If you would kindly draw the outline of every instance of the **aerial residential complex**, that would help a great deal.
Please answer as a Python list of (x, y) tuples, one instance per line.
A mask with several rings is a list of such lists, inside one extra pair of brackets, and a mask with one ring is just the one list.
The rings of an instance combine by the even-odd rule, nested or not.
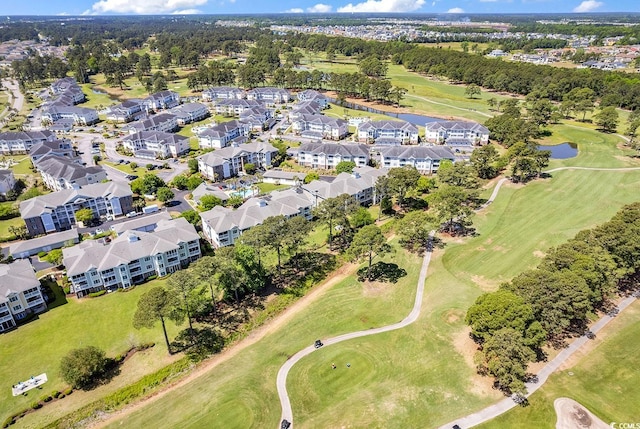
[(404, 121), (384, 120), (379, 121), (369, 121), (361, 122), (357, 128), (357, 133), (358, 141), (366, 143), (374, 143), (378, 145), (401, 145), (418, 144), (419, 140), (418, 129), (415, 125)]
[(368, 145), (356, 144), (346, 144), (330, 143), (315, 142), (311, 143), (304, 143), (299, 147), (297, 157), (297, 162), (302, 166), (326, 170), (333, 169), (342, 161), (352, 161), (359, 167), (366, 166), (370, 158), (370, 153)]
[(4, 132), (0, 133), (0, 152), (4, 154), (9, 154), (28, 153), (32, 146), (42, 142), (53, 141), (57, 139), (56, 135), (52, 132), (47, 130), (42, 131), (31, 131), (9, 132)]
[(40, 283), (30, 262), (26, 260), (19, 260), (9, 264), (0, 264), (0, 333), (9, 330), (16, 326), (16, 322), (22, 320), (30, 314), (42, 312), (46, 310), (46, 303), (43, 295), (40, 289)]
[(160, 220), (153, 231), (130, 230), (121, 234), (110, 243), (103, 243), (97, 240), (86, 240), (75, 246), (63, 249), (63, 263), (67, 270), (67, 274), (71, 284), (71, 291), (79, 297), (101, 290), (115, 290), (119, 288), (127, 288), (143, 282), (153, 275), (164, 276), (186, 267), (190, 263), (200, 258), (201, 254), (199, 242), (200, 238), (194, 227), (183, 218), (179, 218), (172, 220)]
[(131, 189), (127, 183), (119, 182), (108, 182), (89, 185), (79, 189), (67, 189), (29, 199), (20, 203), (20, 213), (27, 227), (28, 233), (33, 236), (65, 230), (77, 224), (75, 213), (82, 208), (90, 208), (96, 217), (109, 215), (116, 216), (125, 214), (133, 210), (132, 205), (133, 201)]
[(139, 131), (124, 137), (121, 143), (124, 147), (133, 152), (136, 157), (147, 159), (166, 159), (172, 157), (177, 157), (186, 153), (189, 151), (189, 138), (177, 134), (158, 131)]
[(246, 164), (250, 163), (259, 168), (266, 168), (271, 166), (271, 160), (278, 151), (275, 147), (268, 143), (260, 142), (254, 142), (245, 144), (234, 144), (232, 146), (210, 152), (197, 158), (200, 173), (210, 180), (214, 181), (228, 178), (234, 176), (243, 171)]

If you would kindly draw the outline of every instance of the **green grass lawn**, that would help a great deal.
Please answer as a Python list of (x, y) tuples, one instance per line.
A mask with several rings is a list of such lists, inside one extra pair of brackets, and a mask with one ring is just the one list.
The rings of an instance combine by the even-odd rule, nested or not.
[(10, 168), (14, 173), (16, 175), (30, 175), (35, 173), (31, 169), (32, 164), (28, 155), (0, 155), (0, 161), (4, 162), (11, 159), (18, 164), (13, 164)]
[[(525, 269), (535, 266), (548, 248), (564, 242), (581, 230), (607, 221), (623, 204), (636, 201), (640, 172), (609, 172), (563, 171), (524, 186), (506, 185), (495, 202), (475, 219), (478, 235), (468, 239), (451, 241), (434, 255), (427, 283), (423, 312), (417, 323), (403, 330), (339, 344), (313, 354), (295, 366), (288, 381), (297, 425), (304, 427), (387, 427), (394, 425), (409, 427), (432, 427), (491, 404), (502, 397), (490, 387), (490, 379), (478, 379), (472, 364), (473, 345), (465, 334), (464, 315), (469, 305), (485, 290), (491, 290)], [(179, 389), (129, 416), (126, 423), (137, 426), (161, 423), (169, 427), (198, 427), (206, 421), (217, 427), (261, 427), (277, 424), (279, 408), (275, 390), (275, 373), (286, 357), (317, 338), (398, 321), (405, 316), (411, 303), (412, 286), (405, 284), (418, 270), (418, 258), (399, 252), (386, 258), (410, 270), (410, 275), (398, 284), (368, 289), (350, 280), (335, 286), (279, 330), (184, 388)], [(574, 160), (558, 161), (568, 163), (582, 161), (583, 165), (614, 164), (634, 164), (623, 159), (614, 141), (583, 142), (581, 155)], [(352, 375), (345, 375), (347, 361), (351, 364)], [(339, 370), (331, 371), (331, 362), (339, 363)]]
[[(0, 419), (4, 420), (10, 413), (19, 411), (27, 407), (44, 393), (61, 390), (66, 386), (59, 373), (60, 360), (70, 349), (92, 345), (102, 348), (111, 358), (126, 351), (133, 345), (145, 342), (156, 342), (157, 346), (148, 353), (152, 357), (144, 358), (145, 367), (138, 368), (130, 374), (123, 372), (120, 382), (101, 387), (98, 392), (79, 392), (59, 403), (79, 406), (115, 389), (120, 385), (130, 383), (143, 375), (168, 363), (161, 328), (136, 330), (132, 326), (132, 320), (139, 297), (153, 285), (162, 284), (164, 280), (157, 280), (124, 293), (113, 293), (98, 298), (78, 300), (70, 297), (66, 303), (39, 315), (37, 319), (0, 336), (0, 348), (2, 355), (0, 362), (0, 380), (4, 381), (0, 394)], [(25, 396), (11, 397), (10, 385), (45, 371), (50, 381), (40, 390), (31, 391)], [(50, 417), (64, 415), (57, 408), (67, 409), (67, 405), (52, 405), (29, 416), (29, 421), (41, 422), (31, 427), (39, 427)], [(172, 336), (178, 331), (171, 323), (168, 330)]]
[(261, 194), (262, 193), (269, 193), (273, 191), (282, 190), (290, 188), (290, 186), (288, 185), (281, 185), (270, 183), (259, 183), (255, 186), (257, 186)]
[(637, 334), (640, 329), (640, 303), (636, 302), (611, 322), (604, 332), (604, 339), (596, 339), (589, 354), (580, 356), (572, 361), (574, 365), (566, 366), (549, 378), (546, 384), (529, 398), (529, 406), (516, 408), (478, 427), (484, 429), (497, 428), (521, 428), (530, 427), (555, 429), (556, 415), (553, 404), (558, 397), (569, 397), (579, 402), (605, 422), (638, 422), (637, 404), (640, 400), (640, 386), (637, 381), (637, 369), (640, 364), (640, 344), (637, 340)]
[(15, 218), (4, 220), (0, 220), (0, 238), (8, 237), (12, 235), (9, 231), (9, 227), (18, 227), (26, 225), (21, 217), (15, 217)]

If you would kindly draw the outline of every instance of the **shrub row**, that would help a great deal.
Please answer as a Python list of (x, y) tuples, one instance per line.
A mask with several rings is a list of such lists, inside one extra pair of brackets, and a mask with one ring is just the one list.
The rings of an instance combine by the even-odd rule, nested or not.
[(106, 294), (108, 292), (105, 290), (99, 290), (101, 291), (93, 292), (88, 294), (89, 297), (94, 298), (102, 296)]

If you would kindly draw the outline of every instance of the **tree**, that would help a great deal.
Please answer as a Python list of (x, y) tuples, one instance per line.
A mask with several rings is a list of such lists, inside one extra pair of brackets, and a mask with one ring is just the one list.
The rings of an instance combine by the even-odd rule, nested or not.
[(179, 175), (175, 177), (174, 178), (171, 183), (173, 187), (179, 189), (179, 190), (183, 190), (187, 189), (187, 177), (183, 175)]
[(399, 204), (402, 208), (408, 191), (416, 186), (420, 176), (420, 174), (416, 168), (409, 166), (399, 167), (389, 169), (387, 176), (389, 193), (397, 198)]
[(199, 171), (198, 160), (195, 158), (190, 158), (187, 163), (191, 173), (196, 173)]
[(616, 132), (617, 127), (619, 119), (618, 113), (615, 107), (609, 106), (601, 109), (594, 117), (595, 122), (598, 127), (603, 131), (608, 133), (612, 133)]
[(145, 174), (143, 177), (135, 179), (130, 184), (132, 191), (140, 195), (151, 195), (156, 193), (157, 189), (162, 187), (166, 187), (165, 183), (162, 179), (157, 176), (153, 174)]
[(483, 343), (488, 340), (499, 330), (503, 328), (511, 328), (522, 334), (523, 338), (527, 339), (526, 344), (534, 349), (541, 347), (547, 337), (544, 330), (534, 316), (533, 309), (530, 304), (525, 303), (523, 298), (507, 290), (498, 290), (498, 291), (481, 295), (469, 309), (466, 316), (465, 321), (471, 328), (471, 332), (475, 340), (479, 343)]
[(406, 214), (397, 224), (396, 230), (400, 237), (399, 243), (403, 247), (412, 252), (424, 253), (429, 248), (429, 244), (431, 240), (431, 232), (437, 228), (437, 219), (425, 211), (413, 211)]
[(307, 184), (314, 180), (319, 180), (319, 174), (316, 172), (314, 171), (310, 171), (312, 172), (307, 173), (305, 177), (304, 178), (304, 183)]
[(129, 165), (132, 170), (134, 171), (138, 168), (138, 164), (135, 162), (131, 162)]
[(202, 283), (206, 283), (209, 288), (211, 297), (212, 307), (214, 314), (216, 309), (217, 297), (220, 291), (218, 283), (216, 281), (216, 276), (218, 267), (216, 258), (211, 256), (204, 256), (197, 261), (192, 267), (193, 272), (197, 279)]
[(277, 216), (272, 216), (265, 219), (263, 223), (255, 228), (259, 228), (259, 230), (264, 236), (264, 241), (266, 245), (276, 251), (277, 255), (277, 265), (279, 273), (281, 272), (281, 257), (282, 249), (286, 244), (288, 236), (287, 225), (287, 220), (282, 214)]
[(187, 189), (191, 191), (197, 188), (200, 184), (204, 182), (203, 178), (200, 175), (196, 174), (192, 174), (186, 181), (186, 185)]
[(340, 220), (344, 224), (349, 224), (345, 217), (355, 209), (354, 203), (351, 197), (347, 194), (343, 194), (334, 198), (328, 198), (319, 203), (314, 210), (314, 216), (327, 225), (329, 234), (329, 244), (331, 245), (333, 238), (333, 230)]
[(351, 174), (356, 166), (355, 162), (351, 161), (340, 161), (336, 166), (336, 173), (339, 174), (345, 172)]
[(166, 320), (171, 320), (179, 324), (183, 318), (183, 313), (175, 310), (178, 306), (178, 302), (175, 295), (170, 294), (164, 287), (157, 286), (142, 294), (138, 302), (136, 311), (133, 318), (133, 325), (135, 329), (146, 328), (152, 328), (160, 320), (168, 353), (172, 355), (172, 352), (166, 329)]
[(589, 88), (574, 88), (564, 96), (564, 102), (568, 102), (568, 107), (577, 112), (583, 114), (582, 120), (584, 122), (587, 112), (593, 111), (595, 104), (595, 92)]
[(445, 223), (446, 229), (449, 233), (453, 233), (456, 229), (456, 227), (465, 228), (469, 222), (470, 217), (472, 216), (476, 193), (464, 189), (458, 186), (443, 184), (430, 197), (430, 202), (438, 215), (439, 220)]
[(587, 319), (587, 312), (591, 310), (591, 305), (589, 300), (590, 292), (584, 279), (569, 270), (557, 271), (550, 271), (542, 269), (524, 271), (507, 284), (501, 285), (501, 289), (509, 290), (522, 297), (526, 303), (530, 304), (533, 310), (535, 318), (541, 323), (549, 338), (554, 340), (561, 339), (570, 332), (582, 332)]
[(481, 96), (481, 88), (477, 85), (472, 83), (467, 86), (465, 90), (465, 94), (468, 98), (473, 99), (477, 96)]
[(549, 124), (556, 109), (552, 103), (546, 98), (537, 100), (527, 109), (529, 120), (538, 126), (546, 126)]
[(75, 388), (83, 389), (92, 386), (105, 372), (108, 361), (104, 351), (94, 346), (88, 346), (82, 348), (74, 349), (62, 358), (60, 366), (60, 374), (65, 381)]
[(189, 270), (179, 270), (170, 276), (167, 282), (168, 292), (175, 296), (175, 300), (180, 303), (179, 306), (186, 316), (189, 324), (189, 329), (193, 330), (192, 320), (197, 300), (195, 295), (195, 291), (198, 285), (196, 278)]
[(54, 249), (50, 251), (49, 251), (46, 257), (45, 258), (46, 261), (54, 265), (55, 266), (59, 266), (62, 264), (63, 258), (63, 254), (61, 249)]
[(166, 187), (161, 187), (156, 190), (157, 199), (162, 202), (165, 203), (172, 200), (175, 196), (173, 192), (170, 188)]
[(369, 211), (364, 207), (360, 207), (354, 211), (351, 217), (351, 225), (356, 229), (362, 228), (364, 226), (369, 225), (374, 223), (375, 221), (373, 217)]
[(94, 165), (98, 165), (100, 160), (101, 160), (101, 159), (100, 155), (97, 155), (97, 154), (93, 156)]
[(251, 175), (255, 174), (255, 173), (257, 169), (254, 163), (247, 163), (245, 164), (244, 165), (244, 169), (245, 173)]
[(84, 208), (75, 212), (75, 217), (77, 222), (80, 222), (85, 225), (90, 224), (94, 219), (95, 218), (94, 213), (90, 208)]
[(385, 76), (387, 72), (388, 68), (387, 64), (383, 62), (374, 56), (370, 56), (360, 61), (359, 66), (361, 72), (367, 76), (371, 77), (380, 78)]
[(178, 217), (182, 217), (184, 218), (190, 223), (194, 225), (198, 225), (200, 221), (200, 217), (198, 212), (194, 210), (187, 210), (183, 212), (182, 212), (180, 216)]
[[(298, 215), (287, 219), (285, 227), (286, 227), (287, 233), (285, 240), (285, 244), (287, 251), (290, 256), (296, 256), (299, 251), (304, 247), (309, 234), (313, 226), (313, 224), (303, 217)], [(298, 259), (295, 259), (297, 269), (297, 263)]]
[(207, 211), (213, 209), (215, 206), (222, 205), (222, 200), (214, 195), (203, 195), (200, 199), (199, 201), (199, 205), (202, 209), (203, 211)]
[(472, 153), (470, 158), (470, 162), (479, 178), (484, 179), (490, 179), (496, 176), (498, 172), (495, 163), (499, 157), (497, 150), (493, 145), (489, 144), (475, 149)]
[(466, 189), (477, 189), (479, 185), (477, 174), (475, 169), (470, 163), (464, 162), (458, 162), (454, 163), (448, 160), (442, 160), (437, 172), (437, 176), (440, 183), (444, 183), (453, 186), (457, 186)]
[(480, 367), (485, 367), (488, 372), (495, 377), (496, 382), (500, 389), (510, 393), (517, 393), (522, 394), (526, 393), (525, 382), (527, 375), (527, 371), (528, 363), (534, 361), (536, 355), (525, 343), (521, 333), (511, 328), (502, 328), (484, 343), (483, 349), (479, 358), (482, 362)]
[(373, 257), (390, 251), (390, 247), (387, 243), (385, 238), (380, 228), (375, 225), (366, 225), (355, 234), (349, 247), (348, 252), (356, 259), (367, 257), (368, 261), (367, 278), (370, 279), (371, 269)]

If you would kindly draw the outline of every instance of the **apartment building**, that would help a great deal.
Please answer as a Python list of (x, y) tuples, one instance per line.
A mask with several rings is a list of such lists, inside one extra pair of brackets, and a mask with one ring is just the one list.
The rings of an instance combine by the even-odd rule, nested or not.
[(187, 267), (192, 262), (201, 257), (200, 238), (194, 227), (183, 218), (171, 220), (160, 220), (152, 232), (136, 230), (130, 230), (121, 234), (110, 243), (103, 243), (97, 240), (86, 240), (75, 246), (63, 249), (63, 263), (66, 268), (68, 277), (71, 283), (71, 292), (81, 297), (89, 293), (104, 290), (114, 291), (120, 288), (125, 289), (145, 281), (153, 275), (161, 277)]
[(133, 152), (134, 156), (145, 159), (166, 159), (172, 157), (177, 157), (189, 151), (189, 138), (176, 134), (157, 131), (140, 131), (125, 137), (120, 143), (126, 148)]
[(9, 132), (4, 132), (0, 133), (0, 153), (7, 154), (28, 153), (33, 146), (39, 143), (46, 142), (52, 142), (58, 139), (53, 132), (46, 130), (41, 131), (31, 131)]
[(28, 260), (17, 260), (10, 264), (0, 264), (0, 333), (16, 328), (17, 322), (25, 318), (30, 314), (42, 312), (46, 310), (46, 303), (43, 295), (40, 289), (40, 283), (36, 277), (35, 271)]
[(126, 214), (133, 210), (133, 195), (128, 183), (120, 182), (108, 182), (89, 185), (79, 189), (66, 189), (26, 200), (21, 202), (19, 208), (21, 216), (25, 222), (29, 235), (35, 236), (69, 229), (77, 224), (75, 213), (79, 210), (85, 208), (91, 209), (96, 217), (111, 215), (116, 216)]
[(207, 127), (201, 130), (197, 134), (200, 149), (201, 148), (206, 148), (221, 149), (234, 144), (240, 144), (246, 142), (251, 131), (250, 124), (236, 120), (232, 120), (232, 121), (220, 123), (211, 127)]
[(430, 143), (443, 144), (450, 141), (465, 142), (470, 142), (475, 145), (483, 145), (488, 143), (490, 133), (488, 129), (479, 123), (471, 121), (437, 121), (428, 123), (425, 125), (425, 140)]
[(360, 144), (345, 144), (331, 143), (314, 142), (310, 143), (304, 143), (298, 148), (297, 161), (299, 165), (319, 169), (323, 169), (327, 170), (335, 168), (341, 161), (353, 161), (359, 168), (368, 164), (370, 157), (368, 146)]
[(410, 123), (402, 121), (385, 120), (379, 121), (368, 121), (360, 123), (357, 128), (358, 141), (365, 143), (371, 143), (387, 145), (401, 145), (418, 144), (419, 139), (418, 128), (414, 125)]
[(334, 118), (319, 114), (309, 115), (301, 114), (292, 123), (292, 130), (298, 135), (308, 138), (339, 140), (345, 138), (348, 133), (348, 124), (345, 120)]
[(210, 152), (197, 158), (200, 173), (209, 179), (215, 181), (225, 179), (236, 175), (240, 172), (244, 171), (244, 165), (250, 163), (258, 168), (265, 169), (271, 165), (271, 161), (278, 151), (275, 147), (268, 143), (262, 142), (255, 142), (246, 144), (234, 144), (232, 146)]
[(455, 160), (455, 156), (451, 149), (441, 146), (414, 146), (410, 147), (404, 146), (391, 146), (391, 147), (380, 148), (381, 165), (386, 168), (411, 166), (416, 168), (421, 174), (431, 174), (437, 171), (442, 160), (449, 160), (453, 162)]
[(106, 171), (100, 166), (85, 166), (78, 162), (74, 162), (74, 160), (63, 156), (47, 155), (37, 161), (34, 165), (42, 177), (44, 184), (53, 191), (59, 191), (65, 189), (77, 189), (84, 186), (99, 183), (107, 178)]

